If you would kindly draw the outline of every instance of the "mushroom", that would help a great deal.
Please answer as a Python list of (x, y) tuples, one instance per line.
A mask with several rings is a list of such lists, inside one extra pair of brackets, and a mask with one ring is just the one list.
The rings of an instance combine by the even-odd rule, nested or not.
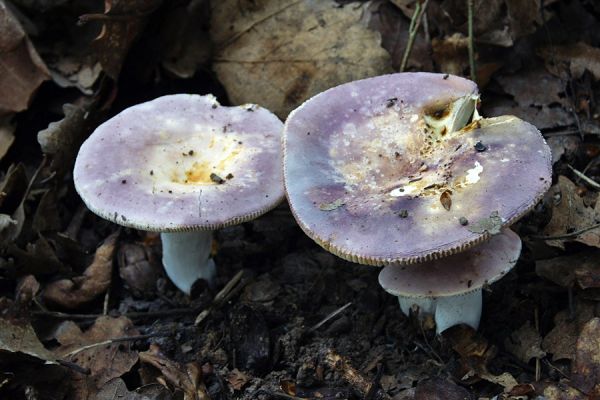
[(251, 220), (274, 208), (283, 198), (280, 143), (283, 124), (274, 114), (255, 105), (222, 107), (212, 95), (177, 94), (162, 97), (130, 107), (99, 126), (80, 148), (74, 168), (75, 188), (89, 209), (98, 215), (117, 224), (142, 230), (160, 232), (163, 246), (163, 262), (167, 275), (180, 290), (189, 294), (192, 284), (201, 277), (212, 283), (215, 275), (215, 266), (210, 256), (213, 230)]
[(311, 98), (290, 114), (284, 126), (284, 183), (290, 208), (304, 232), (328, 251), (346, 260), (374, 266), (420, 264), (414, 268), (431, 266), (425, 262), (462, 252), (486, 241), (529, 211), (548, 189), (551, 183), (551, 163), (550, 150), (540, 133), (534, 126), (513, 116), (482, 118), (475, 111), (480, 98), (475, 83), (457, 76), (428, 73), (399, 73), (351, 82), (330, 89)]
[(466, 324), (477, 330), (482, 310), (482, 287), (491, 284), (502, 277), (515, 266), (521, 251), (521, 241), (518, 235), (509, 229), (505, 229), (502, 233), (494, 236), (488, 241), (463, 252), (440, 259), (412, 265), (393, 265), (383, 268), (379, 275), (379, 284), (389, 293), (398, 297), (401, 309), (407, 316), (413, 306), (418, 306), (420, 314), (434, 314), (437, 332), (440, 333), (452, 326), (459, 324)]

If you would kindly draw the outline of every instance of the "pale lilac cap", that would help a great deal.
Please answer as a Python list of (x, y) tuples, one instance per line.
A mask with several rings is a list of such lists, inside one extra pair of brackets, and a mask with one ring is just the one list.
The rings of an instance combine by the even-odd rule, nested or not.
[(383, 268), (379, 275), (379, 282), (383, 289), (392, 295), (412, 298), (428, 298), (454, 296), (468, 293), (479, 289), (498, 280), (511, 270), (517, 262), (521, 251), (521, 241), (518, 235), (507, 228), (499, 234), (494, 236), (488, 241), (463, 252), (449, 256), (441, 260), (435, 260), (413, 265), (393, 265)]
[(328, 90), (310, 99), (290, 114), (284, 127), (284, 179), (287, 197), (293, 213), (302, 229), (325, 249), (347, 260), (370, 265), (405, 264), (427, 261), (465, 250), (488, 239), (502, 227), (508, 226), (531, 209), (551, 185), (551, 161), (550, 150), (540, 133), (534, 126), (513, 116), (480, 119), (475, 110), (479, 97), (475, 83), (457, 76), (428, 73), (400, 73), (351, 82)]
[(218, 228), (252, 219), (275, 207), (283, 198), (283, 186), (281, 169), (281, 139), (283, 124), (275, 115), (263, 108), (253, 105), (221, 107), (213, 95), (176, 94), (162, 97), (128, 108), (98, 127), (80, 148), (74, 170), (75, 187), (88, 208), (100, 216), (118, 224), (145, 230), (166, 232)]

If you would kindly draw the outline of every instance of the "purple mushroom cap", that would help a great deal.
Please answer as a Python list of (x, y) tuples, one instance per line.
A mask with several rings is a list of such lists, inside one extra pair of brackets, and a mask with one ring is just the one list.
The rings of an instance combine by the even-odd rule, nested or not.
[(522, 216), (534, 206), (551, 184), (551, 151), (536, 127), (513, 116), (470, 120), (478, 100), (477, 88), (473, 82), (456, 76), (427, 73), (400, 73), (351, 82), (328, 90), (310, 99), (290, 114), (284, 127), (284, 180), (289, 204), (302, 229), (325, 249), (347, 260), (370, 265), (405, 264), (423, 262), (463, 251), (487, 239)]
[(80, 148), (74, 170), (75, 187), (90, 210), (115, 223), (144, 230), (167, 232), (215, 229), (252, 219), (275, 207), (283, 198), (283, 186), (281, 168), (281, 138), (283, 123), (267, 110), (254, 105), (222, 108), (212, 95), (177, 94), (163, 97), (128, 108), (98, 127)]
[(518, 235), (509, 229), (504, 229), (502, 233), (494, 236), (487, 242), (478, 245), (464, 252), (446, 257), (442, 260), (429, 261), (418, 265), (393, 265), (385, 267), (379, 274), (379, 284), (389, 293), (396, 296), (415, 298), (422, 298), (445, 297), (465, 294), (479, 289), (498, 280), (513, 268), (517, 262), (521, 251), (521, 241)]

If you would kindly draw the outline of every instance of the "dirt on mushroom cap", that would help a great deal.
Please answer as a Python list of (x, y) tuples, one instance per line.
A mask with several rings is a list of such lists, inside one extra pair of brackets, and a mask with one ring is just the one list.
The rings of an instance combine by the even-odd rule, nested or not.
[[(490, 231), (473, 232), (459, 222), (464, 218), (474, 223), (497, 213), (505, 227), (528, 211), (550, 186), (550, 151), (538, 130), (530, 124), (511, 116), (478, 120), (455, 131), (443, 131), (431, 123), (431, 116), (453, 103), (476, 95), (476, 87), (472, 82), (453, 76), (444, 79), (442, 74), (408, 73), (382, 76), (338, 86), (310, 99), (289, 116), (284, 133), (284, 176), (289, 203), (300, 225), (306, 233), (326, 249), (348, 260), (370, 265), (403, 264), (426, 261), (465, 250), (489, 238)], [(332, 210), (323, 210), (321, 204), (341, 204)]]

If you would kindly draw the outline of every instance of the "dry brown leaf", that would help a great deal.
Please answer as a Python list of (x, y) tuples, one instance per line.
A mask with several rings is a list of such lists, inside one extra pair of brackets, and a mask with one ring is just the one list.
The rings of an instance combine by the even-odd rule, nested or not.
[[(595, 209), (585, 206), (583, 200), (577, 193), (577, 186), (565, 176), (558, 176), (558, 183), (550, 189), (550, 194), (556, 201), (552, 211), (552, 217), (550, 221), (543, 229), (543, 235), (550, 236), (560, 236), (589, 227), (597, 223), (600, 218), (600, 215)], [(594, 229), (588, 230), (576, 236), (563, 239), (549, 240), (546, 241), (549, 245), (564, 249), (564, 242), (574, 240), (585, 244), (589, 246), (600, 247), (600, 227)], [(597, 202), (596, 209), (600, 209), (600, 202)]]
[[(130, 48), (139, 34), (145, 26), (147, 17), (160, 6), (163, 0), (105, 0), (105, 6), (102, 31), (94, 41), (93, 44), (100, 63), (103, 69), (112, 79), (117, 80), (121, 69), (122, 64)], [(81, 17), (85, 22), (86, 16)]]
[(16, 261), (16, 269), (15, 273), (18, 275), (31, 274), (38, 276), (48, 276), (67, 269), (57, 257), (55, 250), (45, 237), (40, 235), (35, 242), (27, 244), (25, 250), (22, 249), (13, 244), (8, 246), (8, 253), (14, 257)]
[(235, 390), (240, 390), (249, 382), (250, 378), (249, 376), (235, 368), (227, 376), (227, 380), (230, 386)]
[[(91, 373), (88, 377), (80, 377), (82, 381), (78, 384), (92, 385), (98, 389), (112, 379), (121, 376), (130, 370), (139, 358), (136, 351), (130, 349), (131, 342), (121, 342), (90, 347), (85, 347), (112, 339), (139, 335), (132, 322), (125, 317), (114, 318), (106, 316), (102, 316), (95, 321), (94, 325), (84, 332), (72, 321), (63, 322), (57, 329), (55, 333), (55, 338), (62, 345), (54, 352), (60, 357), (66, 358), (82, 367), (90, 369)], [(84, 383), (88, 378), (91, 380)]]
[(454, 33), (453, 35), (443, 38), (432, 38), (432, 45), (433, 57), (441, 72), (462, 76), (464, 72), (468, 67), (469, 63), (468, 58), (468, 39), (460, 33)]
[(49, 78), (49, 73), (44, 63), (36, 51), (17, 19), (6, 5), (4, 0), (0, 0), (0, 94), (0, 116), (14, 112), (26, 110), (33, 95), (42, 82)]
[(0, 243), (5, 244), (14, 241), (19, 235), (23, 227), (25, 216), (23, 205), (27, 194), (28, 186), (28, 181), (23, 164), (20, 163), (15, 166), (11, 165), (8, 169), (4, 178), (0, 184)]
[(191, 78), (195, 73), (199, 67), (207, 63), (210, 57), (211, 51), (211, 46), (210, 39), (203, 25), (200, 21), (206, 20), (205, 15), (207, 12), (207, 2), (202, 0), (192, 0), (188, 4), (173, 10), (165, 18), (164, 36), (167, 43), (162, 62), (163, 67), (170, 72), (180, 78)]
[(214, 60), (214, 69), (226, 89), (230, 99), (234, 104), (257, 103), (271, 110), (281, 118), (285, 118), (289, 112), (309, 97), (341, 83), (377, 75), (391, 71), (389, 54), (380, 46), (379, 34), (366, 28), (361, 21), (368, 4), (347, 4), (341, 7), (333, 0), (325, 0), (310, 2), (299, 0), (269, 0), (251, 1), (226, 0), (213, 3), (211, 26), (211, 34), (217, 50)]
[(552, 354), (552, 359), (555, 360), (565, 359), (574, 360), (575, 356), (576, 343), (579, 336), (580, 332), (587, 321), (594, 317), (594, 302), (577, 301), (574, 315), (574, 319), (569, 316), (568, 310), (561, 311), (554, 316), (554, 327), (544, 338), (542, 342), (542, 349), (547, 352)]
[(125, 243), (120, 246), (118, 253), (119, 274), (127, 286), (135, 296), (142, 297), (150, 297), (156, 293), (156, 283), (161, 276), (161, 267), (158, 261), (153, 258), (152, 253), (147, 246), (141, 244)]
[(22, 306), (28, 306), (37, 294), (40, 288), (40, 284), (33, 275), (28, 275), (19, 280), (16, 289), (15, 300), (18, 305)]
[(170, 400), (174, 398), (167, 388), (159, 384), (151, 384), (142, 386), (130, 392), (124, 382), (121, 378), (117, 378), (108, 382), (96, 393), (89, 400)]
[(15, 139), (14, 132), (17, 126), (11, 122), (12, 117), (6, 116), (0, 118), (0, 160), (4, 157), (12, 145)]
[(573, 385), (588, 395), (590, 399), (596, 399), (600, 398), (600, 318), (593, 318), (584, 325), (577, 342), (576, 349), (576, 357), (571, 378)]
[(19, 353), (31, 356), (48, 363), (55, 363), (56, 357), (48, 350), (43, 346), (29, 322), (13, 320), (7, 320), (0, 317), (0, 352)]
[(50, 123), (47, 128), (38, 132), (38, 140), (43, 152), (52, 156), (51, 169), (61, 176), (72, 171), (75, 158), (81, 144), (97, 125), (105, 112), (98, 110), (98, 97), (88, 98), (83, 97), (77, 104), (67, 104), (63, 105), (64, 119)]
[(504, 345), (507, 350), (518, 358), (518, 359), (527, 364), (533, 358), (542, 358), (547, 354), (540, 348), (542, 339), (539, 333), (535, 330), (530, 321), (528, 321), (518, 329), (512, 333), (510, 337), (505, 339)]
[(544, 59), (550, 70), (555, 70), (558, 64), (566, 64), (570, 72), (572, 78), (580, 78), (586, 70), (590, 71), (596, 80), (600, 80), (600, 49), (581, 42), (577, 43), (561, 46), (551, 46), (540, 48), (539, 53)]
[(202, 379), (201, 367), (194, 363), (190, 363), (184, 366), (168, 358), (161, 353), (156, 345), (151, 345), (149, 351), (139, 353), (140, 361), (151, 365), (159, 370), (167, 381), (176, 388), (184, 392), (184, 400), (205, 400), (209, 399), (205, 386)]
[(572, 287), (576, 281), (582, 289), (600, 287), (600, 267), (597, 262), (600, 257), (600, 251), (584, 251), (572, 255), (556, 257), (551, 259), (536, 261), (536, 273), (540, 276), (545, 278), (563, 287)]
[(117, 239), (119, 232), (115, 232), (105, 239), (103, 243), (96, 251), (93, 262), (86, 269), (82, 275), (71, 279), (64, 279), (50, 283), (46, 288), (43, 295), (44, 301), (69, 309), (75, 309), (93, 300), (98, 296), (104, 293), (109, 287), (111, 279), (113, 259)]
[[(378, 0), (372, 2), (368, 9), (368, 26), (381, 34), (381, 45), (390, 54), (392, 65), (395, 70), (399, 69), (408, 42), (410, 19), (414, 11), (415, 0), (400, 0), (396, 0), (395, 5), (401, 8), (402, 12), (386, 1)], [(433, 65), (431, 55), (431, 46), (421, 29), (415, 38), (407, 65), (406, 70), (427, 71), (433, 71)], [(405, 7), (399, 5), (401, 1), (407, 6)]]
[(424, 382), (421, 382), (417, 385), (414, 397), (414, 400), (463, 400), (472, 398), (469, 391), (447, 380), (435, 378)]

